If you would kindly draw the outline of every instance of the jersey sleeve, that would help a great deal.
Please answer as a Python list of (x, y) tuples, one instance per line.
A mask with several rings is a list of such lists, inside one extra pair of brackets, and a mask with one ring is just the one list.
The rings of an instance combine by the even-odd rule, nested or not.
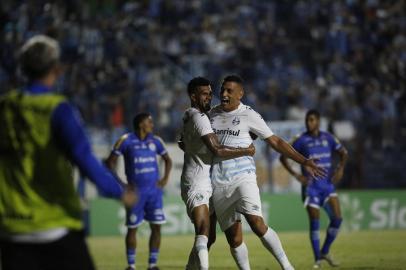
[(255, 111), (251, 108), (248, 108), (248, 124), (251, 132), (252, 132), (258, 136), (262, 139), (265, 139), (270, 137), (274, 134), (270, 128), (266, 123), (260, 114)]
[(211, 133), (214, 133), (210, 123), (210, 121), (207, 115), (203, 113), (197, 112), (195, 113), (194, 113), (192, 117), (195, 129), (200, 136), (201, 137)]
[(123, 189), (113, 174), (99, 161), (96, 158), (92, 152), (89, 141), (85, 134), (84, 129), (77, 112), (68, 103), (61, 103), (54, 111), (51, 118), (51, 125), (53, 133), (60, 148), (64, 150), (73, 164), (77, 165), (82, 174), (89, 178), (97, 187), (103, 196), (117, 198), (121, 197), (123, 193)]
[(158, 136), (154, 136), (154, 140), (156, 147), (156, 153), (161, 156), (162, 156), (168, 153), (166, 149), (165, 144), (162, 139)]
[(112, 152), (114, 154), (118, 156), (123, 154), (124, 152), (125, 147), (126, 143), (125, 144), (127, 137), (128, 139), (128, 134), (124, 134), (126, 135), (121, 136), (116, 142), (113, 147)]

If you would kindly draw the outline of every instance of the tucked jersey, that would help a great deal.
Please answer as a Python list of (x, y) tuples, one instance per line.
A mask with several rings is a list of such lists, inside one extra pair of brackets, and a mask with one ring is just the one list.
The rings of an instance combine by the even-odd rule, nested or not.
[[(220, 144), (232, 147), (248, 147), (253, 141), (249, 133), (250, 131), (262, 139), (265, 139), (273, 135), (273, 133), (261, 116), (255, 111), (252, 108), (241, 103), (236, 110), (229, 112), (223, 111), (220, 105), (217, 106), (212, 109), (209, 114), (213, 130), (218, 137)], [(254, 159), (250, 155), (237, 158), (225, 160), (216, 156), (213, 161), (211, 177), (213, 185), (228, 185), (239, 181), (246, 174), (255, 174), (256, 170)]]
[[(331, 178), (333, 174), (333, 165), (332, 167), (333, 159), (332, 155), (334, 151), (338, 151), (342, 146), (338, 139), (331, 134), (327, 132), (320, 131), (319, 136), (315, 137), (309, 133), (305, 132), (301, 134), (294, 139), (292, 143), (293, 148), (307, 158), (313, 158), (318, 159), (317, 164), (326, 170), (326, 177), (321, 178), (317, 178), (317, 180), (311, 180), (309, 186), (321, 187), (326, 185), (331, 184)], [(302, 165), (302, 172), (306, 177), (310, 177), (308, 173)]]
[(182, 138), (184, 145), (184, 162), (181, 179), (182, 185), (187, 186), (194, 186), (198, 185), (205, 186), (210, 186), (210, 169), (212, 161), (212, 154), (206, 146), (201, 138), (201, 137), (211, 133), (213, 133), (208, 116), (195, 108), (190, 108), (185, 111), (183, 118)]
[(167, 154), (167, 151), (162, 140), (159, 137), (149, 133), (143, 141), (134, 133), (126, 133), (114, 144), (113, 153), (116, 155), (123, 155), (125, 164), (125, 172), (128, 183), (132, 183), (141, 189), (155, 187), (156, 183), (159, 179), (159, 171), (157, 159), (157, 155), (163, 155)]

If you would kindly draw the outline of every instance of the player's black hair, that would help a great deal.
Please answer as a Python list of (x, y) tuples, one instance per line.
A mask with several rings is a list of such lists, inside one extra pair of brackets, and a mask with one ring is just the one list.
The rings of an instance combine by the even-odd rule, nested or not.
[(230, 75), (229, 75), (224, 78), (222, 82), (221, 87), (223, 87), (223, 85), (227, 82), (234, 82), (240, 84), (242, 86), (244, 82), (242, 78), (238, 75), (234, 74)]
[(314, 109), (311, 109), (307, 111), (305, 119), (307, 120), (309, 116), (313, 115), (317, 118), (319, 119), (320, 117), (320, 112), (318, 110)]
[(207, 79), (203, 77), (198, 76), (200, 77), (196, 77), (189, 81), (188, 86), (187, 84), (187, 89), (189, 96), (196, 91), (198, 87), (203, 86), (207, 86), (211, 84), (210, 80)]
[(58, 42), (54, 39), (44, 35), (38, 35), (31, 38), (23, 45), (18, 54), (18, 60), (21, 70), (26, 77), (30, 80), (34, 80), (41, 79), (48, 74), (53, 67), (60, 61), (60, 48)]
[(142, 121), (151, 116), (151, 114), (146, 112), (144, 112), (137, 114), (133, 119), (133, 127), (135, 131), (139, 130), (139, 126)]

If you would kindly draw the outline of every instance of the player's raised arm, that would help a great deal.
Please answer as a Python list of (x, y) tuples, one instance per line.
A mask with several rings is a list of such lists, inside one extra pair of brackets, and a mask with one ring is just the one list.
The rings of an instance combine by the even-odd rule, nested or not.
[(307, 159), (293, 148), (291, 145), (281, 138), (275, 135), (273, 135), (265, 139), (265, 140), (271, 147), (281, 154), (291, 159), (304, 166), (305, 168), (312, 177), (324, 177), (326, 174), (324, 169), (320, 167), (316, 164), (314, 159)]
[(249, 147), (245, 148), (236, 148), (223, 145), (221, 145), (218, 141), (217, 136), (213, 133), (211, 133), (201, 137), (203, 141), (208, 148), (215, 156), (229, 159), (244, 156), (253, 156), (255, 153), (255, 148), (252, 143)]

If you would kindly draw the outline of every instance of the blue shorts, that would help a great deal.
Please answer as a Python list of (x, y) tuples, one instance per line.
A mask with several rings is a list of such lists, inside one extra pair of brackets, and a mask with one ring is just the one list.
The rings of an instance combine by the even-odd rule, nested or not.
[(314, 187), (316, 186), (308, 186), (306, 189), (306, 197), (304, 203), (305, 206), (310, 206), (315, 208), (319, 208), (325, 204), (330, 198), (331, 197), (337, 196), (334, 185), (333, 184), (329, 184), (321, 187), (320, 186)]
[(139, 226), (145, 220), (153, 224), (162, 224), (166, 222), (165, 216), (163, 210), (163, 194), (162, 189), (156, 188), (145, 190), (139, 190), (139, 198), (137, 204), (132, 207), (132, 209), (126, 211), (126, 226), (130, 228), (135, 228)]

